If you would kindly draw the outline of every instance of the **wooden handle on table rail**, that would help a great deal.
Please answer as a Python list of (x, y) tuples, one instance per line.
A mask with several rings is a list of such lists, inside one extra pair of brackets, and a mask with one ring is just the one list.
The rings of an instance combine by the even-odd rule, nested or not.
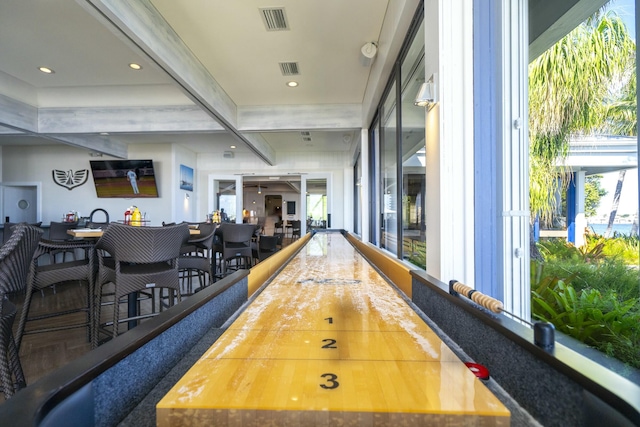
[(488, 296), (465, 285), (459, 282), (455, 282), (453, 285), (453, 289), (457, 292), (463, 295), (472, 300), (478, 304), (492, 311), (492, 312), (499, 313), (503, 311), (503, 303), (500, 301)]

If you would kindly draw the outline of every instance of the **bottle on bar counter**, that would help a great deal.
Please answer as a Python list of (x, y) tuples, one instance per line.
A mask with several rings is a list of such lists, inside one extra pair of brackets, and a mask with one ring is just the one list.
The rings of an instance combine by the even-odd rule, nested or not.
[(138, 208), (135, 205), (132, 213), (131, 216), (131, 225), (134, 226), (141, 226), (141, 213)]
[(133, 207), (128, 207), (130, 208), (127, 208), (124, 214), (124, 224), (130, 224), (131, 222), (131, 216), (133, 211)]

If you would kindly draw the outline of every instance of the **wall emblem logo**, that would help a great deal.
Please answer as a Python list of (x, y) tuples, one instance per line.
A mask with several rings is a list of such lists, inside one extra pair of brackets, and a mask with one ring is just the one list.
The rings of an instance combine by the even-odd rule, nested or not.
[(85, 184), (88, 178), (89, 174), (88, 168), (74, 172), (71, 170), (66, 171), (58, 170), (52, 170), (53, 181), (57, 184), (70, 190), (81, 185)]

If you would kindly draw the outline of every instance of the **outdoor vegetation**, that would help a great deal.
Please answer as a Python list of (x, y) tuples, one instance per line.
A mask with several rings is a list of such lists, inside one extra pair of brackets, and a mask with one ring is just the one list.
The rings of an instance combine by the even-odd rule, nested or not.
[(532, 310), (534, 319), (553, 323), (556, 329), (630, 365), (640, 370), (640, 293), (638, 264), (639, 260), (639, 237), (620, 236), (605, 238), (598, 236), (588, 236), (586, 245), (579, 248), (561, 239), (554, 239), (538, 243), (545, 262), (534, 262), (531, 270)]
[[(531, 62), (529, 67), (530, 153), (530, 205), (532, 222), (539, 221), (544, 224), (553, 224), (558, 212), (556, 195), (565, 190), (572, 172), (561, 165), (569, 150), (569, 139), (573, 136), (597, 134), (637, 136), (635, 44), (621, 19), (611, 12), (600, 11), (566, 36), (546, 52)], [(612, 239), (590, 234), (584, 246), (579, 247), (560, 239), (532, 243), (531, 293), (533, 318), (553, 323), (556, 329), (636, 368), (640, 368), (640, 312), (639, 241), (637, 236), (614, 235)], [(587, 178), (585, 213), (594, 213), (601, 198), (607, 193), (599, 186), (599, 176)], [(615, 210), (610, 217), (609, 229), (615, 218)], [(621, 182), (616, 191), (619, 198)]]

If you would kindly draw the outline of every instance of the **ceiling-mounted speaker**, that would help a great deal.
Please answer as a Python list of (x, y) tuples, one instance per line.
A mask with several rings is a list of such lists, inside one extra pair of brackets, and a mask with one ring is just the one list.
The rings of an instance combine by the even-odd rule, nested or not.
[(363, 66), (369, 66), (372, 62), (377, 53), (377, 45), (373, 42), (369, 42), (362, 46), (361, 51), (361, 62)]
[(223, 154), (223, 157), (226, 158), (234, 158), (234, 152), (229, 151), (225, 151)]

